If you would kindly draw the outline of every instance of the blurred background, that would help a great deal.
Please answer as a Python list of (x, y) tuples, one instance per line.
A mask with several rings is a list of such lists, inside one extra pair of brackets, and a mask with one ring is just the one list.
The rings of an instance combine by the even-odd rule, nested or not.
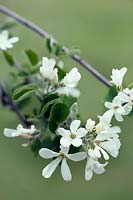
[[(60, 0), (21, 0), (0, 0), (1, 4), (13, 10), (19, 14), (29, 19), (43, 28), (61, 42), (69, 47), (76, 46), (81, 49), (83, 57), (92, 65), (109, 79), (113, 67), (127, 66), (128, 72), (124, 83), (128, 83), (132, 82), (133, 72), (133, 0)], [(77, 164), (70, 163), (74, 180), (70, 183), (64, 182), (61, 177), (59, 168), (50, 180), (43, 179), (41, 175), (41, 170), (48, 163), (39, 157), (35, 157), (31, 151), (20, 146), (22, 142), (20, 139), (8, 139), (3, 137), (3, 129), (6, 127), (15, 127), (18, 123), (16, 116), (7, 109), (0, 107), (0, 200), (26, 200), (47, 199), (51, 200), (55, 199), (62, 200), (74, 199), (79, 200), (83, 199), (102, 200), (133, 200), (133, 192), (132, 188), (133, 182), (133, 135), (131, 118), (127, 118), (121, 125), (122, 130), (121, 137), (122, 145), (118, 159), (111, 159), (106, 171), (103, 175), (97, 175), (89, 182), (84, 182), (84, 167), (85, 163)], [(79, 86), (82, 92), (79, 102), (81, 116), (85, 120), (89, 117), (95, 117), (103, 112), (103, 101), (104, 97), (107, 93), (107, 88), (98, 81), (83, 68), (70, 60), (66, 60), (66, 69), (70, 69), (73, 66), (77, 66), (82, 74), (82, 78)], [(47, 55), (44, 45), (40, 37), (23, 26), (20, 25), (12, 31), (20, 37), (20, 42), (16, 44), (13, 53), (21, 60), (23, 60), (23, 49), (32, 48), (43, 56)], [(4, 80), (6, 73), (11, 69), (4, 60), (2, 54), (0, 56), (0, 79)], [(0, 21), (1, 23), (6, 17), (0, 13)]]

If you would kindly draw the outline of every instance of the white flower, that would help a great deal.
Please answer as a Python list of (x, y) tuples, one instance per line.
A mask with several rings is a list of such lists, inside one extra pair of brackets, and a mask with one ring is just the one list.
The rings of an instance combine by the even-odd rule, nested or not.
[(76, 98), (78, 98), (80, 96), (80, 92), (77, 88), (65, 87), (67, 86), (63, 87), (60, 87), (55, 91), (59, 94), (68, 96), (72, 96)]
[(124, 107), (122, 106), (122, 102), (120, 97), (118, 96), (116, 96), (113, 100), (112, 102), (105, 102), (105, 107), (109, 109), (109, 110), (105, 112), (105, 114), (107, 118), (108, 122), (110, 122), (113, 116), (114, 114), (116, 119), (118, 121), (123, 121), (123, 119), (122, 115), (125, 115), (126, 114), (125, 111)]
[(124, 104), (123, 108), (125, 109), (125, 115), (127, 115), (131, 112), (133, 105), (133, 89), (129, 90), (128, 88), (124, 89), (123, 91), (119, 92), (118, 96), (119, 96), (121, 100)]
[(53, 59), (48, 59), (47, 57), (43, 57), (42, 60), (42, 66), (40, 68), (40, 72), (44, 78), (54, 82), (56, 85), (58, 82), (58, 69), (56, 68), (54, 68), (56, 63), (57, 62)]
[(32, 134), (34, 134), (36, 130), (34, 125), (32, 125), (30, 129), (22, 128), (24, 127), (20, 124), (19, 124), (16, 129), (11, 129), (5, 128), (4, 131), (4, 135), (7, 137), (14, 137), (21, 136), (26, 138), (30, 138)]
[(118, 155), (121, 144), (120, 142), (118, 133), (122, 132), (121, 131), (121, 129), (119, 127), (115, 126), (113, 127), (109, 127), (107, 128), (103, 131), (97, 135), (94, 141), (94, 148), (89, 148), (88, 150), (88, 154), (92, 159), (101, 158), (101, 155), (103, 155), (104, 159), (107, 160), (109, 159), (109, 157), (108, 153), (112, 156), (116, 158)]
[(102, 157), (101, 156), (101, 152), (102, 153), (105, 160), (108, 160), (109, 158), (108, 154), (105, 152), (108, 152), (112, 157), (116, 158), (118, 156), (120, 147), (121, 145), (119, 138), (119, 135), (116, 133), (120, 133), (121, 131), (119, 127), (111, 127), (109, 131), (107, 132), (103, 132), (98, 135), (95, 140), (95, 150), (99, 151), (99, 155), (98, 158)]
[(127, 71), (127, 68), (125, 67), (121, 68), (120, 70), (118, 69), (113, 69), (112, 72), (111, 78), (112, 78), (111, 82), (117, 86), (117, 88), (121, 89), (122, 85), (123, 79)]
[(8, 31), (4, 30), (5, 31), (0, 32), (0, 49), (4, 51), (5, 50), (12, 48), (14, 43), (18, 42), (20, 40), (18, 39), (20, 38), (16, 37), (9, 38), (9, 34)]
[(72, 179), (71, 171), (70, 170), (66, 160), (67, 158), (73, 161), (80, 161), (85, 159), (86, 158), (86, 154), (85, 152), (81, 152), (72, 154), (68, 154), (69, 148), (65, 148), (61, 146), (61, 149), (59, 153), (53, 151), (46, 148), (42, 148), (39, 152), (40, 156), (46, 159), (53, 158), (57, 158), (54, 160), (44, 168), (42, 172), (42, 176), (46, 178), (50, 178), (53, 173), (59, 164), (61, 163), (61, 172), (62, 176), (65, 181), (71, 181)]
[(63, 84), (68, 87), (72, 88), (76, 87), (78, 83), (81, 78), (81, 74), (79, 73), (77, 68), (72, 68), (70, 72), (66, 74), (66, 75), (61, 82)]
[(60, 141), (61, 145), (65, 147), (69, 147), (71, 144), (76, 147), (78, 147), (82, 145), (82, 140), (81, 138), (85, 136), (87, 133), (86, 129), (84, 128), (79, 128), (81, 121), (79, 120), (75, 120), (71, 123), (70, 128), (70, 130), (67, 130), (63, 128), (58, 128), (57, 132), (62, 136), (61, 140)]
[(87, 157), (87, 161), (85, 169), (85, 179), (86, 181), (90, 181), (93, 176), (93, 172), (97, 174), (101, 174), (105, 172), (105, 171), (104, 167), (109, 163), (107, 162), (103, 164), (99, 163), (98, 160), (95, 160), (89, 157)]

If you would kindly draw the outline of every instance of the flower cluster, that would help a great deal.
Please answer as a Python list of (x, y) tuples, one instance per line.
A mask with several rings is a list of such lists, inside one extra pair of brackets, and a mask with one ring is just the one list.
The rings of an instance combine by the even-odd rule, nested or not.
[[(49, 178), (53, 173), (60, 162), (62, 161), (61, 168), (61, 172), (62, 176), (65, 181), (71, 181), (72, 177), (70, 170), (66, 161), (68, 159), (75, 161), (80, 161), (86, 159), (87, 161), (85, 168), (85, 180), (89, 181), (93, 177), (93, 172), (97, 174), (101, 174), (105, 171), (105, 167), (109, 162), (102, 164), (98, 161), (102, 156), (106, 161), (109, 160), (109, 155), (115, 158), (118, 156), (121, 143), (120, 144), (119, 134), (122, 130), (117, 126), (111, 126), (111, 120), (114, 114), (117, 121), (123, 121), (123, 115), (127, 115), (131, 112), (133, 104), (133, 89), (129, 90), (128, 88), (124, 89), (122, 85), (123, 78), (127, 70), (126, 68), (119, 69), (113, 69), (111, 78), (113, 78), (111, 82), (115, 85), (118, 90), (118, 95), (114, 97), (113, 102), (105, 102), (105, 105), (109, 110), (105, 112), (102, 116), (99, 116), (99, 121), (96, 125), (96, 122), (89, 118), (86, 124), (84, 129), (80, 127), (81, 120), (74, 120), (70, 125), (70, 130), (67, 130), (61, 127), (57, 128), (57, 133), (61, 136), (60, 143), (60, 149), (59, 153), (50, 150), (46, 148), (42, 148), (39, 152), (40, 156), (46, 159), (58, 157), (44, 168), (42, 174), (45, 178)], [(82, 147), (82, 152), (71, 154), (69, 154), (70, 146), (72, 145), (75, 147)]]
[(48, 84), (48, 88), (45, 87), (45, 91), (57, 93), (61, 95), (65, 95), (69, 96), (70, 95), (74, 97), (79, 97), (80, 93), (78, 89), (76, 88), (80, 79), (81, 79), (81, 74), (79, 73), (77, 68), (72, 68), (70, 72), (66, 74), (64, 78), (61, 80), (59, 80), (58, 73), (58, 68), (56, 68), (56, 62), (54, 58), (48, 59), (47, 57), (43, 57), (42, 60), (42, 64), (40, 68), (40, 73), (46, 82), (46, 83), (50, 82), (50, 84)]
[[(89, 181), (92, 177), (94, 173), (101, 174), (105, 171), (105, 167), (108, 163), (110, 156), (117, 158), (121, 144), (119, 134), (121, 131), (120, 127), (112, 125), (112, 121), (113, 117), (120, 122), (124, 120), (124, 116), (128, 115), (132, 112), (133, 104), (133, 88), (123, 88), (123, 79), (127, 71), (127, 68), (117, 69), (112, 69), (111, 82), (116, 90), (112, 100), (105, 102), (105, 106), (108, 110), (100, 116), (98, 116), (98, 120), (94, 121), (93, 119), (89, 118), (83, 126), (78, 116), (78, 112), (74, 110), (77, 104), (74, 99), (79, 97), (80, 93), (77, 87), (78, 83), (81, 78), (81, 75), (77, 68), (73, 68), (67, 73), (62, 70), (63, 74), (60, 77), (60, 70), (55, 59), (51, 58), (43, 57), (41, 62), (39, 62), (37, 57), (34, 52), (29, 52), (33, 56), (28, 55), (31, 60), (35, 55), (35, 62), (32, 62), (33, 65), (37, 65), (37, 70), (34, 74), (31, 69), (31, 74), (25, 70), (18, 73), (24, 76), (24, 81), (21, 88), (18, 82), (18, 88), (14, 92), (14, 99), (19, 101), (33, 96), (33, 92), (39, 101), (40, 105), (39, 109), (34, 109), (34, 115), (32, 117), (35, 123), (31, 123), (30, 119), (28, 119), (26, 128), (19, 124), (16, 129), (12, 129), (4, 128), (4, 135), (7, 137), (15, 137), (20, 136), (28, 140), (28, 143), (22, 146), (31, 146), (34, 150), (34, 144), (36, 145), (40, 156), (45, 159), (52, 159), (52, 162), (45, 167), (42, 172), (42, 176), (46, 178), (50, 178), (60, 163), (61, 165), (61, 172), (62, 176), (65, 181), (72, 181), (72, 175), (67, 160), (70, 160), (78, 162), (86, 159), (85, 174), (85, 180)], [(18, 41), (18, 37), (9, 38), (9, 35), (7, 31), (2, 31), (0, 34), (0, 49), (4, 51), (9, 48), (12, 48), (14, 43)], [(50, 149), (48, 148), (44, 132), (47, 127), (51, 132), (48, 142), (53, 147)], [(76, 149), (76, 153), (71, 151), (71, 147)], [(101, 163), (101, 159), (105, 159), (105, 163)], [(51, 143), (55, 143), (55, 146)], [(27, 125), (30, 124), (30, 127)]]

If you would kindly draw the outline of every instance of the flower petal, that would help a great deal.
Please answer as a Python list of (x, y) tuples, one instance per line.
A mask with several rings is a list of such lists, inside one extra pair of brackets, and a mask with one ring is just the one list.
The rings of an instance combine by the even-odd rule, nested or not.
[(14, 43), (18, 42), (19, 41), (19, 37), (13, 37), (8, 40), (8, 41), (13, 44)]
[(46, 148), (41, 148), (39, 152), (39, 155), (44, 158), (47, 159), (59, 156), (59, 153), (58, 153)]
[(86, 181), (90, 181), (93, 176), (93, 172), (89, 164), (89, 159), (87, 159), (87, 161), (85, 169), (85, 179)]
[(116, 120), (120, 122), (123, 121), (123, 118), (119, 113), (115, 112), (115, 116)]
[(106, 124), (110, 124), (111, 121), (114, 114), (114, 110), (112, 109), (107, 111), (101, 116), (100, 117), (100, 121), (106, 123)]
[(67, 156), (68, 158), (73, 161), (80, 161), (85, 159), (86, 157), (86, 152), (77, 152), (79, 153), (69, 154)]
[(105, 172), (105, 171), (104, 167), (109, 163), (107, 162), (104, 164), (102, 164), (98, 162), (94, 165), (94, 168), (93, 169), (96, 174), (101, 174)]
[(80, 128), (77, 130), (76, 137), (76, 138), (80, 138), (84, 137), (87, 133), (87, 130), (84, 128)]
[(70, 126), (70, 128), (71, 132), (75, 134), (77, 131), (77, 130), (79, 127), (81, 123), (81, 121), (79, 120), (76, 120), (72, 121), (72, 122)]
[(68, 138), (69, 138), (70, 132), (70, 131), (63, 128), (58, 128), (57, 130), (57, 134), (58, 133), (62, 136)]
[(72, 177), (70, 169), (65, 158), (62, 160), (61, 167), (61, 172), (62, 176), (65, 181), (71, 181), (72, 179)]
[(105, 104), (104, 104), (106, 108), (111, 109), (113, 108), (113, 104), (110, 102), (105, 102)]
[(82, 139), (75, 139), (77, 138), (73, 139), (71, 143), (72, 143), (73, 146), (78, 147), (82, 145)]
[[(104, 149), (112, 156), (116, 158), (118, 156), (119, 150), (118, 152), (120, 145), (118, 146), (115, 141), (112, 140), (114, 139), (108, 141), (102, 142), (101, 141), (100, 146)], [(119, 140), (118, 138), (117, 140)]]
[(71, 138), (67, 138), (63, 137), (60, 139), (60, 144), (64, 147), (69, 147), (71, 144)]
[(15, 129), (11, 129), (5, 128), (4, 131), (4, 135), (7, 137), (15, 137), (19, 136), (19, 134)]
[(42, 172), (42, 176), (46, 178), (50, 178), (53, 173), (61, 161), (62, 159), (63, 158), (59, 157), (58, 158), (54, 160), (44, 168)]
[(128, 103), (129, 104), (124, 105), (123, 107), (125, 111), (124, 115), (128, 115), (131, 111), (132, 109), (132, 105)]
[(60, 146), (61, 151), (59, 152), (65, 153), (63, 154), (68, 155), (69, 149), (69, 147), (65, 147), (61, 145)]

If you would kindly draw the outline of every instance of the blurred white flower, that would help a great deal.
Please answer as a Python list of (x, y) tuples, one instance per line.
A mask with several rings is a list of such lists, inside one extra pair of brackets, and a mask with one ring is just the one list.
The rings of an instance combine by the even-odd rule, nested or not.
[(71, 181), (72, 179), (72, 177), (70, 169), (67, 163), (67, 158), (73, 161), (80, 161), (85, 159), (86, 158), (86, 154), (85, 152), (81, 152), (72, 154), (68, 154), (69, 150), (69, 148), (66, 148), (61, 146), (61, 149), (59, 153), (53, 151), (46, 148), (42, 148), (39, 152), (40, 156), (44, 158), (44, 159), (55, 158), (52, 162), (45, 167), (42, 172), (42, 176), (46, 178), (50, 178), (51, 176), (54, 172), (59, 164), (61, 163), (61, 172), (62, 176), (65, 181)]
[(79, 128), (81, 121), (79, 120), (76, 120), (72, 121), (72, 122), (70, 126), (70, 130), (67, 130), (63, 128), (58, 128), (57, 132), (62, 136), (61, 140), (60, 141), (61, 145), (65, 147), (69, 147), (71, 144), (76, 147), (78, 147), (82, 145), (82, 140), (81, 138), (85, 136), (87, 133), (86, 129), (84, 128)]
[(72, 68), (70, 72), (66, 74), (66, 75), (61, 82), (62, 84), (68, 87), (72, 88), (76, 87), (78, 83), (81, 78), (81, 74), (79, 73), (77, 68)]
[(113, 67), (111, 78), (112, 79), (111, 82), (116, 85), (118, 89), (121, 89), (122, 85), (123, 79), (127, 71), (127, 69), (128, 68), (124, 67), (119, 70), (120, 69), (114, 69)]
[(63, 87), (59, 87), (56, 91), (57, 93), (61, 95), (72, 96), (76, 98), (78, 98), (80, 96), (80, 92), (77, 88), (65, 87), (67, 86)]
[(20, 124), (19, 124), (16, 129), (11, 129), (5, 128), (4, 131), (4, 135), (7, 137), (14, 137), (21, 136), (28, 139), (29, 137), (30, 139), (31, 135), (35, 133), (36, 129), (34, 125), (31, 125), (31, 128), (27, 129), (28, 128), (22, 128), (24, 127)]
[(14, 43), (18, 42), (19, 40), (19, 38), (17, 37), (13, 37), (9, 38), (9, 34), (7, 30), (2, 30), (4, 31), (0, 32), (0, 49), (4, 51), (5, 50), (12, 48)]
[(123, 121), (123, 119), (122, 115), (126, 115), (124, 107), (122, 106), (122, 102), (120, 97), (118, 96), (116, 96), (113, 100), (112, 102), (105, 102), (105, 107), (109, 109), (109, 110), (104, 113), (105, 116), (106, 114), (107, 121), (110, 122), (113, 116), (114, 114), (116, 119), (118, 121)]
[(85, 169), (85, 179), (86, 181), (90, 181), (93, 176), (93, 173), (100, 174), (104, 173), (105, 171), (104, 167), (109, 163), (107, 162), (103, 164), (99, 163), (98, 160), (95, 160), (89, 157), (87, 157), (87, 161)]
[(54, 68), (56, 64), (56, 61), (53, 59), (48, 59), (47, 57), (43, 57), (42, 60), (42, 66), (40, 68), (40, 72), (42, 76), (46, 79), (51, 80), (49, 81), (53, 81), (53, 83), (57, 84), (58, 82), (58, 69), (56, 68)]

